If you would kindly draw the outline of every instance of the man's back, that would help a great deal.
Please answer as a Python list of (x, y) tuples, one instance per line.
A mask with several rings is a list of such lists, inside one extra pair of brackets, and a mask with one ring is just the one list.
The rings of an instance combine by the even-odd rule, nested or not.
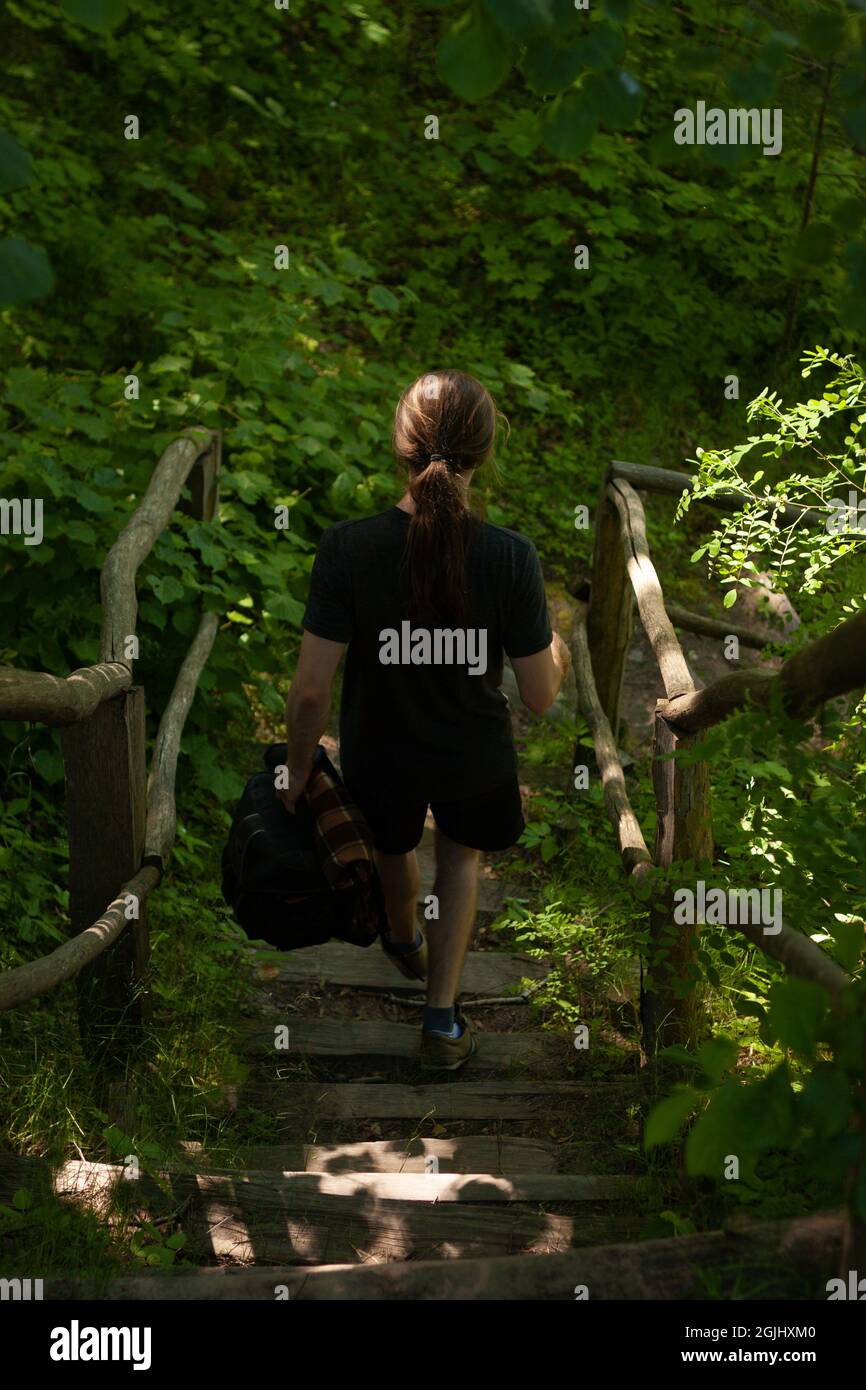
[(314, 567), (304, 629), (335, 642), (348, 642), (341, 709), (341, 759), (346, 775), (376, 776), (423, 789), (430, 797), (470, 795), (496, 787), (514, 771), (515, 763), (507, 701), (501, 690), (503, 652), (513, 657), (528, 656), (550, 645), (551, 633), (540, 566), (533, 542), (519, 533), (485, 523), (476, 525), (467, 556), (469, 620), (463, 629), (429, 619), (425, 625), (409, 622), (403, 560), (411, 516), (397, 506), (372, 517), (334, 525), (323, 535)]

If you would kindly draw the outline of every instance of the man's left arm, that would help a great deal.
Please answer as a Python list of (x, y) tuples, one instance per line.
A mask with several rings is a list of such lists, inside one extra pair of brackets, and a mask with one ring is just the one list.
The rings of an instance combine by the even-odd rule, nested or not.
[(296, 674), (292, 683), (286, 707), (289, 783), (288, 789), (277, 792), (288, 811), (293, 811), (309, 777), (316, 748), (329, 720), (334, 677), (347, 644), (318, 637), (304, 630)]

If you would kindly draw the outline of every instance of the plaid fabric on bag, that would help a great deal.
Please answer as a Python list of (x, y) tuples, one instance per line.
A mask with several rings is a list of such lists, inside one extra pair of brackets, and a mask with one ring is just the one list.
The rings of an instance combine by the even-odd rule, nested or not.
[(324, 876), (334, 891), (351, 895), (354, 905), (347, 928), (347, 938), (358, 944), (369, 944), (387, 929), (381, 886), (374, 863), (372, 835), (361, 812), (351, 799), (324, 751), (320, 745), (304, 793), (314, 818), (316, 850)]

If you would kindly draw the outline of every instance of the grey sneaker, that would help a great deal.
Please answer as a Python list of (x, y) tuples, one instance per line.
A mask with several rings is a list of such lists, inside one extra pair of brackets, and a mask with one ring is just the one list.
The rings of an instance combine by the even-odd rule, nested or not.
[(428, 959), (427, 943), (422, 934), (422, 941), (416, 948), (407, 952), (396, 952), (391, 949), (386, 938), (381, 938), (383, 950), (389, 959), (406, 978), (422, 982), (426, 982)]
[(462, 1031), (458, 1037), (451, 1038), (444, 1034), (430, 1031), (422, 1031), (420, 1062), (422, 1069), (454, 1071), (462, 1067), (477, 1050), (477, 1038), (469, 1022), (458, 1007), (455, 1007), (455, 1021), (461, 1025)]

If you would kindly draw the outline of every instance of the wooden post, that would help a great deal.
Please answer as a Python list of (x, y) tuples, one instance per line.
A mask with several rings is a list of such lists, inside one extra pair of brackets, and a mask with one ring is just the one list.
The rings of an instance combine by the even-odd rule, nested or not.
[(634, 597), (624, 558), (619, 514), (606, 494), (607, 482), (605, 477), (596, 514), (590, 600), (587, 617), (587, 635), (592, 671), (599, 702), (616, 741), (620, 738), (619, 706), (626, 658), (632, 636)]
[[(96, 923), (123, 885), (138, 872), (144, 848), (146, 804), (144, 691), (134, 686), (128, 692), (101, 705), (90, 719), (63, 730), (62, 743), (66, 777), (69, 850), (70, 930), (74, 935)], [(119, 939), (78, 975), (79, 1017), (85, 1043), (109, 1069), (116, 1069), (128, 1054), (135, 1031), (149, 1017), (150, 1003), (147, 987), (149, 944), (145, 902), (128, 904), (129, 922)]]
[[(653, 749), (653, 781), (657, 810), (656, 836), (654, 862), (660, 870), (682, 861), (688, 866), (680, 886), (695, 889), (700, 865), (712, 863), (713, 845), (708, 764), (703, 760), (687, 766), (669, 755), (696, 746), (703, 736), (679, 735), (656, 713)], [(671, 1043), (695, 1044), (702, 1031), (702, 999), (694, 981), (695, 956), (700, 930), (699, 924), (676, 924), (673, 919), (673, 890), (669, 887), (652, 902), (650, 916), (649, 989), (642, 991), (641, 1009), (645, 1051), (650, 1055)]]

